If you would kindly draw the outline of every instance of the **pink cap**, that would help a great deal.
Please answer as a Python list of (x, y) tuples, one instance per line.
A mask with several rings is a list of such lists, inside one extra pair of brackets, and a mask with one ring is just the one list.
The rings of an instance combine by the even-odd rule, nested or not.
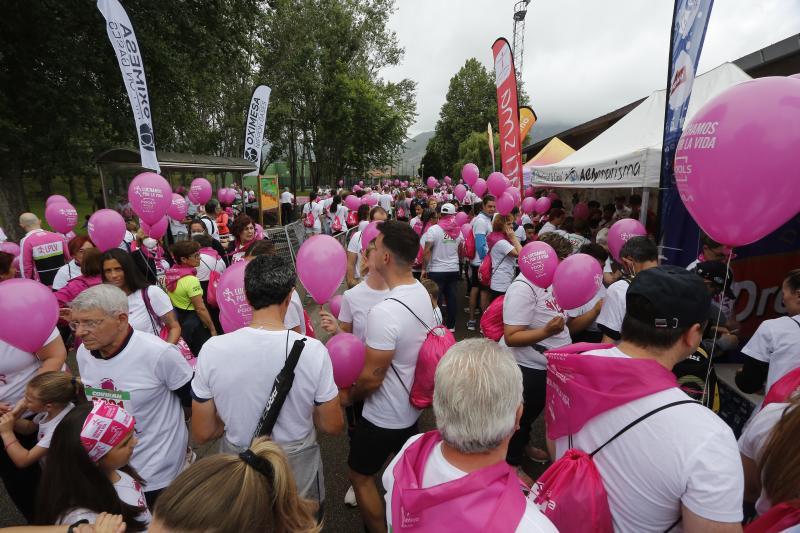
[(85, 421), (80, 435), (82, 444), (86, 450), (91, 460), (97, 462), (108, 452), (123, 441), (134, 428), (135, 419), (121, 407), (105, 401), (95, 401), (92, 409)]

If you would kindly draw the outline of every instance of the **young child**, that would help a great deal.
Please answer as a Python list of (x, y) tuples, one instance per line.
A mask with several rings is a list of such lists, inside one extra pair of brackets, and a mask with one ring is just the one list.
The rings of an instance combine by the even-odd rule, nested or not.
[[(59, 371), (51, 371), (37, 375), (27, 384), (24, 399), (12, 411), (0, 417), (0, 432), (7, 454), (18, 468), (25, 468), (38, 461), (44, 463), (53, 433), (64, 417), (74, 408), (76, 403), (84, 400), (81, 382), (70, 374)], [(31, 434), (38, 431), (38, 443), (29, 451), (16, 439), (15, 432), (24, 435)], [(31, 421), (20, 417), (27, 411), (37, 413)]]
[(38, 498), (38, 521), (47, 524), (71, 524), (84, 519), (93, 524), (102, 512), (122, 515), (127, 532), (145, 531), (149, 525), (151, 517), (142, 488), (142, 480), (133, 468), (128, 465), (137, 441), (134, 432), (134, 418), (122, 408), (112, 403), (98, 401), (77, 406), (66, 415), (53, 434), (48, 460), (43, 471)]
[(443, 325), (443, 318), (442, 313), (438, 305), (439, 295), (440, 294), (438, 286), (433, 280), (427, 278), (420, 281), (421, 283), (428, 293), (430, 297), (436, 323), (435, 325)]

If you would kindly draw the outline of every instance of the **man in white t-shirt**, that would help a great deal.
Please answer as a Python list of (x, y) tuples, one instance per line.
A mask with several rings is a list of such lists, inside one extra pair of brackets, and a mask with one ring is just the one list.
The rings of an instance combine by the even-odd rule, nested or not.
[(470, 279), (469, 312), (467, 324), (467, 329), (474, 332), (478, 326), (475, 316), (479, 295), (481, 308), (484, 312), (489, 304), (489, 293), (487, 288), (482, 287), (478, 279), (478, 270), (483, 259), (489, 251), (486, 239), (488, 235), (492, 230), (492, 220), (496, 210), (496, 201), (494, 196), (486, 195), (483, 200), (475, 203), (473, 208), (478, 212), (471, 222), (475, 244), (475, 254), (470, 263)]
[(438, 224), (432, 225), (422, 236), (420, 244), (424, 246), (422, 277), (428, 277), (436, 283), (442, 296), (447, 304), (447, 313), (445, 319), (445, 325), (454, 333), (458, 307), (458, 283), (461, 278), (458, 250), (459, 245), (464, 239), (459, 227), (455, 224), (454, 219), (456, 212), (455, 206), (450, 203), (445, 203), (440, 207), (441, 218)]
[(87, 398), (107, 400), (121, 406), (136, 418), (136, 432), (139, 442), (134, 451), (130, 463), (147, 482), (145, 495), (150, 508), (163, 489), (184, 469), (187, 455), (188, 434), (181, 406), (189, 407), (191, 401), (190, 386), (193, 370), (175, 345), (169, 344), (154, 335), (132, 329), (128, 322), (128, 299), (122, 290), (107, 283), (86, 289), (71, 304), (71, 317), (76, 333), (83, 341), (76, 358)]
[(379, 234), (376, 238), (376, 270), (385, 280), (390, 290), (387, 299), (374, 307), (367, 316), (366, 341), (367, 346), (364, 367), (356, 383), (348, 390), (345, 405), (364, 399), (362, 418), (358, 420), (350, 436), (350, 450), (348, 458), (349, 477), (355, 491), (357, 502), (368, 531), (375, 532), (385, 531), (384, 510), (374, 477), (381, 469), (392, 454), (397, 453), (408, 439), (418, 432), (417, 421), (421, 412), (410, 404), (409, 397), (419, 351), (434, 323), (433, 307), (427, 291), (413, 276), (411, 268), (419, 249), (419, 237), (408, 224), (398, 221), (387, 221), (379, 225)]
[[(581, 406), (597, 406), (592, 414), (568, 407), (560, 400), (548, 403), (548, 410), (554, 413), (547, 430), (555, 439), (556, 457), (560, 457), (571, 447), (591, 453), (607, 443), (593, 458), (606, 489), (615, 531), (668, 531), (680, 523), (684, 531), (741, 532), (743, 482), (742, 467), (735, 439), (730, 428), (710, 410), (694, 402), (675, 404), (690, 400), (670, 375), (661, 375), (697, 350), (709, 314), (710, 298), (700, 278), (680, 267), (664, 266), (649, 269), (636, 275), (627, 292), (627, 311), (622, 328), (622, 339), (618, 347), (587, 352), (572, 360), (575, 367), (593, 358), (592, 366), (586, 368), (583, 380), (593, 381), (580, 389)], [(600, 362), (608, 366), (609, 378), (595, 380), (589, 375), (591, 367), (597, 372)], [(646, 369), (651, 377), (635, 384), (636, 376)], [(612, 442), (612, 437), (637, 419), (636, 423)], [(555, 386), (561, 387), (566, 378), (553, 375)], [(556, 421), (564, 428), (575, 428), (568, 434), (556, 430)], [(580, 374), (580, 367), (573, 374)]]
[(286, 186), (280, 196), (281, 209), (281, 213), (282, 219), (283, 224), (287, 224), (291, 222), (294, 201), (295, 197), (289, 190)]
[[(245, 293), (253, 309), (253, 319), (249, 326), (212, 339), (204, 345), (199, 355), (195, 378), (192, 383), (193, 409), (192, 432), (195, 442), (201, 444), (223, 436), (222, 452), (239, 453), (249, 446), (275, 381), (296, 341), (305, 337), (286, 328), (284, 322), (294, 289), (296, 279), (293, 269), (286, 259), (274, 255), (257, 257), (249, 262), (245, 271)], [(324, 483), (320, 451), (316, 438), (315, 427), (325, 433), (334, 435), (343, 432), (344, 424), (329, 355), (324, 345), (315, 339), (307, 338), (294, 372), (294, 380), (270, 437), (283, 448), (291, 465), (300, 497), (324, 502)]]
[(393, 199), (389, 189), (384, 189), (382, 193), (379, 196), (379, 205), (390, 215), (392, 211), (392, 201)]
[(638, 236), (630, 239), (625, 243), (619, 253), (625, 276), (609, 286), (603, 302), (601, 311), (595, 323), (603, 334), (602, 343), (612, 343), (618, 341), (621, 336), (621, 328), (626, 309), (626, 294), (632, 278), (642, 271), (658, 266), (658, 250), (655, 244), (646, 237)]
[[(439, 433), (431, 432), (411, 437), (384, 472), (382, 480), (385, 488), (386, 518), (389, 528), (401, 515), (404, 521), (415, 521), (415, 527), (421, 531), (478, 531), (557, 532), (555, 528), (532, 501), (525, 497), (515, 470), (505, 463), (506, 449), (522, 414), (522, 376), (512, 357), (495, 343), (484, 339), (467, 339), (449, 349), (436, 368), (433, 408)], [(458, 490), (442, 490), (442, 485), (458, 480), (462, 483)], [(461, 512), (467, 506), (471, 507), (471, 514)]]

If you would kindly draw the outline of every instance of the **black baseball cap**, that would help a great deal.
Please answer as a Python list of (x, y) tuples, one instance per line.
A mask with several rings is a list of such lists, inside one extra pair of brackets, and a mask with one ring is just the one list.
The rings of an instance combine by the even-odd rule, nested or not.
[(723, 261), (706, 261), (698, 264), (695, 268), (694, 272), (701, 277), (711, 282), (720, 288), (722, 288), (725, 284), (726, 275), (728, 280), (728, 285), (732, 284), (733, 280), (732, 275)]
[[(701, 278), (694, 273), (680, 267), (669, 265), (665, 265), (644, 270), (637, 274), (631, 282), (626, 295), (627, 312), (633, 318), (657, 328), (687, 328), (694, 324), (704, 324), (709, 318), (711, 298)], [(652, 316), (637, 316), (640, 310), (631, 311), (640, 307), (630, 303), (632, 297), (643, 298), (651, 304)]]

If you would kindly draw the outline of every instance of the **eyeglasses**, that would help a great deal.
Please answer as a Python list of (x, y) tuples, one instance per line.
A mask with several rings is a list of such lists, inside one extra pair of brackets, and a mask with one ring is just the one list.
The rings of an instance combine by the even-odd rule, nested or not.
[(72, 321), (68, 323), (69, 328), (73, 331), (77, 331), (79, 328), (88, 331), (92, 331), (96, 329), (105, 319), (94, 320), (76, 321)]

